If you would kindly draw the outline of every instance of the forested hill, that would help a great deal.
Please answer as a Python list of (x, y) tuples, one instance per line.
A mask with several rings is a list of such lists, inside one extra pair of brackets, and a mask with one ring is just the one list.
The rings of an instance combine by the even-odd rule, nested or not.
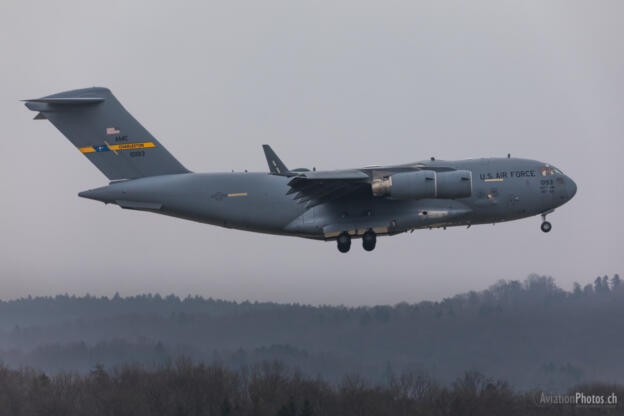
[(124, 363), (138, 363), (148, 367), (184, 356), (208, 363), (216, 362), (235, 369), (266, 360), (278, 360), (307, 374), (331, 381), (338, 381), (346, 374), (358, 373), (374, 382), (384, 382), (393, 374), (409, 371), (422, 371), (443, 382), (454, 380), (468, 370), (477, 370), (489, 377), (508, 380), (514, 388), (542, 388), (560, 390), (579, 383), (596, 381), (624, 383), (624, 363), (621, 359), (624, 343), (624, 286), (618, 276), (598, 278), (592, 283), (568, 293), (557, 286), (552, 278), (532, 275), (523, 282), (501, 281), (484, 291), (458, 295), (439, 302), (402, 303), (392, 306), (354, 307), (238, 302), (191, 297), (181, 299), (175, 296), (144, 295), (132, 297), (54, 296), (0, 301), (0, 360), (10, 367), (29, 366), (52, 372), (65, 370), (90, 371), (98, 364), (110, 367)]

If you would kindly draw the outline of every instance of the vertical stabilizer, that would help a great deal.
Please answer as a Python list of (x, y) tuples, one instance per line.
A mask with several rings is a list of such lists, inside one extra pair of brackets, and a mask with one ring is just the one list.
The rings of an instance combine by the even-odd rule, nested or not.
[(188, 173), (187, 169), (170, 154), (140, 123), (129, 114), (109, 90), (105, 88), (89, 88), (64, 92), (37, 99), (27, 100), (25, 104), (30, 110), (39, 112), (35, 119), (47, 119), (110, 180), (130, 179), (167, 174)]

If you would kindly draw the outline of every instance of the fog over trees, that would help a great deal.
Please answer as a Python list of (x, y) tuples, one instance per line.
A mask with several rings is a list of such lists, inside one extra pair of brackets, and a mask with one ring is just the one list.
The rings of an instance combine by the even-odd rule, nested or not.
[(424, 375), (442, 386), (450, 386), (469, 371), (476, 371), (493, 380), (505, 380), (507, 388), (520, 392), (536, 388), (552, 391), (564, 391), (578, 384), (591, 382), (624, 383), (624, 285), (618, 276), (601, 276), (584, 285), (576, 284), (572, 292), (563, 291), (550, 277), (531, 275), (523, 282), (502, 280), (484, 291), (461, 294), (438, 302), (402, 303), (392, 306), (354, 307), (246, 302), (241, 303), (190, 296), (185, 298), (149, 294), (131, 297), (55, 296), (0, 301), (0, 361), (5, 371), (26, 367), (43, 371), (51, 377), (69, 372), (88, 376), (96, 369), (111, 371), (116, 367), (131, 364), (146, 371), (170, 365), (183, 357), (199, 364), (212, 365), (237, 374), (264, 363), (277, 361), (311, 380), (318, 379), (335, 386), (354, 374), (370, 386), (385, 386), (405, 373)]

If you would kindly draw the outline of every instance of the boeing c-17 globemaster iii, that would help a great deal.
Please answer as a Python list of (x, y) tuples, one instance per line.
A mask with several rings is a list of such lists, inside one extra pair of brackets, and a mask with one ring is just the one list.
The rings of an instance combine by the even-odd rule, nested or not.
[(378, 236), (397, 234), (418, 229), (494, 223), (542, 215), (541, 231), (548, 232), (552, 229), (545, 216), (572, 198), (578, 189), (572, 179), (550, 164), (534, 160), (514, 158), (485, 158), (456, 161), (429, 160), (408, 164), (325, 171), (289, 169), (268, 145), (263, 146), (270, 172), (194, 173), (187, 169), (123, 107), (107, 88), (88, 88), (69, 91), (25, 101), (26, 106), (37, 113), (35, 119), (47, 119), (110, 180), (109, 185), (81, 192), (79, 196), (117, 205), (126, 209), (147, 211), (229, 228), (321, 240), (336, 240), (339, 252), (348, 253), (353, 238), (361, 238), (364, 250), (373, 251)]

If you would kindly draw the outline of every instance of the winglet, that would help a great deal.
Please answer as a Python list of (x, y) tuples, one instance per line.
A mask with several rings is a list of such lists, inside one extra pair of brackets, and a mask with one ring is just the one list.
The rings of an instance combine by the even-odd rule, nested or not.
[(273, 150), (270, 146), (266, 144), (262, 146), (268, 163), (271, 174), (282, 176), (295, 176), (296, 174), (291, 172), (280, 159)]

